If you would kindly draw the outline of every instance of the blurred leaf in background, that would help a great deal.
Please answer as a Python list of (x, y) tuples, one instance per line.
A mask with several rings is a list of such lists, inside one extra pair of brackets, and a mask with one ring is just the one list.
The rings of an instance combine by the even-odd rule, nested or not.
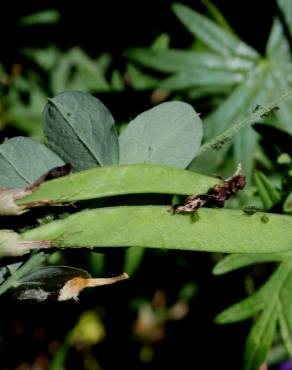
[[(281, 23), (276, 16), (267, 42), (265, 55), (261, 56), (258, 52), (239, 38), (227, 23), (223, 16), (215, 6), (209, 2), (205, 2), (214, 20), (210, 19), (182, 4), (174, 4), (173, 9), (174, 13), (190, 33), (195, 37), (193, 45), (187, 50), (173, 49), (166, 44), (163, 49), (147, 48), (134, 48), (127, 51), (127, 56), (137, 67), (141, 66), (160, 73), (161, 78), (155, 85), (146, 87), (167, 91), (177, 97), (185, 97), (200, 107), (200, 102), (196, 103), (197, 99), (208, 98), (210, 112), (204, 122), (205, 141), (209, 141), (258, 107), (267, 103), (291, 88), (292, 74), (291, 51)], [(226, 173), (229, 168), (237, 163), (242, 163), (245, 172), (250, 181), (254, 162), (254, 154), (261, 150), (257, 143), (258, 139), (251, 128), (247, 127), (235, 139), (234, 144), (226, 143), (216, 150), (205, 154), (191, 164), (190, 168), (200, 171), (211, 172), (221, 168), (222, 173)], [(292, 134), (291, 118), (292, 114), (290, 104), (285, 102), (280, 109), (261, 119), (280, 128)], [(290, 1), (278, 2), (289, 25), (289, 11)], [(220, 97), (216, 104), (212, 97)], [(228, 155), (232, 146), (232, 156)]]
[[(23, 133), (34, 138), (43, 139), (41, 127), (41, 113), (48, 97), (67, 90), (76, 90), (93, 93), (116, 92), (125, 90), (125, 83), (122, 74), (116, 69), (109, 71), (112, 60), (111, 56), (105, 53), (96, 58), (92, 58), (78, 46), (73, 47), (67, 50), (61, 50), (55, 45), (50, 45), (44, 48), (23, 48), (21, 54), (27, 62), (25, 66), (15, 62), (9, 70), (0, 61), (0, 129), (8, 125), (14, 127)], [(19, 19), (22, 26), (29, 27), (58, 23), (61, 15), (55, 10), (45, 10)]]
[[(247, 338), (245, 349), (245, 370), (257, 370), (266, 360), (270, 366), (292, 357), (291, 333), (292, 329), (291, 324), (290, 294), (291, 290), (291, 252), (287, 253), (257, 254), (249, 254), (245, 256), (238, 254), (232, 254), (222, 259), (215, 267), (213, 271), (215, 275), (221, 275), (238, 269), (255, 265), (252, 276), (253, 286), (252, 290), (247, 298), (225, 310), (217, 316), (216, 322), (221, 324), (226, 323), (232, 323), (254, 317), (252, 328)], [(255, 171), (254, 175), (256, 194), (256, 198), (249, 198), (250, 204), (255, 204), (254, 199), (259, 198), (259, 208), (255, 207), (246, 211), (246, 217), (251, 217), (259, 211), (266, 210), (290, 213), (291, 185), (291, 146), (286, 144), (291, 141), (291, 134), (269, 125), (257, 124), (253, 126), (260, 135), (263, 148), (274, 164), (273, 171), (273, 177), (270, 179), (260, 171)], [(256, 272), (262, 264), (274, 263), (273, 268), (267, 281), (256, 286)], [(263, 223), (269, 223), (269, 217), (262, 216)], [(282, 366), (289, 368), (289, 362)]]

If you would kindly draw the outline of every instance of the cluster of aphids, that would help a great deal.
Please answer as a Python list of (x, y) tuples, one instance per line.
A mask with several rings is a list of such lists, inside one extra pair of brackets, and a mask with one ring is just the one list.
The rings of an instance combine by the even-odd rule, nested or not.
[[(280, 107), (276, 106), (274, 107), (267, 112), (262, 114), (260, 117), (263, 118), (265, 118), (269, 116), (270, 114), (275, 112), (279, 110), (279, 108)], [(260, 109), (261, 107), (258, 103), (253, 110), (253, 114), (254, 113)]]
[(224, 144), (231, 141), (231, 138), (227, 136), (226, 136), (221, 139), (217, 140), (216, 142), (211, 145), (211, 148), (214, 150), (220, 150)]

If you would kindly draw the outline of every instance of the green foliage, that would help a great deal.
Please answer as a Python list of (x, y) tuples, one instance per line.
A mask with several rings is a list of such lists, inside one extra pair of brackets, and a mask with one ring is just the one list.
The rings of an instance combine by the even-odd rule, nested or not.
[(276, 327), (276, 325), (280, 327), (282, 338), (290, 355), (292, 354), (291, 331), (291, 322), (292, 318), (290, 306), (290, 294), (292, 281), (291, 276), (292, 271), (291, 258), (291, 252), (282, 254), (254, 255), (246, 256), (236, 255), (230, 256), (218, 264), (213, 272), (217, 274), (224, 273), (242, 267), (256, 263), (271, 262), (276, 262), (280, 265), (267, 282), (255, 293), (241, 302), (229, 308), (221, 313), (215, 320), (219, 323), (229, 323), (246, 319), (260, 312), (260, 317), (254, 325), (247, 339), (245, 358), (245, 369), (257, 369), (265, 360), (273, 338)]
[[(263, 57), (239, 38), (216, 7), (204, 0), (211, 19), (181, 4), (175, 4), (172, 10), (195, 40), (186, 50), (170, 48), (171, 36), (163, 34), (148, 48), (131, 48), (126, 54), (129, 60), (125, 77), (119, 71), (109, 69), (111, 58), (105, 54), (97, 59), (91, 58), (78, 47), (62, 52), (52, 45), (44, 49), (24, 49), (23, 54), (48, 76), (46, 81), (32, 70), (23, 73), (17, 69), (8, 73), (2, 66), (0, 118), (1, 127), (10, 124), (34, 137), (43, 138), (40, 126), (42, 107), (47, 104), (42, 118), (47, 146), (25, 137), (11, 138), (0, 145), (0, 187), (25, 188), (53, 167), (70, 162), (77, 173), (43, 183), (31, 194), (15, 201), (16, 205), (28, 207), (77, 202), (76, 209), (68, 208), (67, 215), (61, 216), (53, 207), (46, 221), (36, 221), (34, 211), (21, 217), (27, 222), (24, 229), (15, 223), (12, 230), (0, 230), (0, 255), (19, 256), (46, 244), (33, 244), (44, 241), (66, 252), (66, 248), (87, 248), (102, 252), (110, 248), (125, 248), (125, 272), (134, 273), (139, 266), (146, 248), (193, 250), (235, 253), (224, 258), (214, 267), (214, 274), (218, 275), (256, 264), (273, 263), (275, 268), (268, 280), (247, 298), (222, 312), (215, 320), (219, 323), (231, 323), (250, 318), (254, 321), (247, 340), (245, 352), (245, 370), (258, 370), (267, 358), (278, 327), (288, 353), (292, 356), (291, 274), (292, 270), (291, 242), (292, 184), (291, 139), (292, 129), (291, 90), (292, 74), (291, 51), (280, 20), (275, 17)], [(171, 214), (171, 199), (161, 195), (182, 196), (204, 194), (222, 180), (197, 173), (190, 170), (211, 174), (230, 174), (238, 163), (242, 163), (249, 185), (244, 194), (227, 204), (237, 210), (199, 209), (194, 218), (187, 214)], [(87, 93), (124, 91), (125, 81), (137, 90), (154, 90), (151, 99), (156, 103), (171, 97), (195, 101), (196, 111), (188, 103), (166, 102), (140, 114), (123, 127), (118, 138), (112, 114), (100, 101)], [(38, 251), (25, 263), (12, 264), (0, 269), (0, 294), (11, 288), (30, 299), (34, 298), (25, 282), (36, 283), (32, 278), (50, 270), (38, 269), (47, 257)], [(58, 14), (49, 11), (24, 18), (21, 24), (28, 26), (58, 22)], [(277, 0), (288, 29), (292, 34), (291, 0)], [(105, 255), (89, 252), (91, 265), (99, 264), (94, 271), (99, 274), (104, 271)], [(202, 98), (207, 98), (207, 115), (203, 123), (198, 114)], [(45, 291), (56, 275), (48, 273), (41, 282)], [(57, 269), (63, 283), (67, 281), (67, 266)], [(24, 93), (28, 97), (25, 104), (21, 98)], [(57, 95), (47, 102), (46, 95)], [(80, 277), (88, 273), (79, 271), (76, 276)], [(246, 204), (249, 211), (241, 209)], [(81, 90), (60, 93), (65, 90)], [(269, 212), (288, 213), (283, 215)], [(204, 142), (201, 146), (204, 128)]]
[(261, 199), (265, 208), (266, 209), (270, 209), (278, 203), (280, 202), (280, 195), (279, 193), (264, 174), (259, 171), (255, 173), (255, 183), (259, 193)]
[(57, 11), (53, 9), (48, 9), (50, 10), (47, 10), (32, 14), (28, 16), (23, 17), (20, 21), (23, 26), (32, 26), (42, 24), (46, 24), (57, 23), (60, 19), (60, 15)]
[(120, 153), (120, 163), (153, 163), (171, 165), (180, 168), (186, 168), (187, 166), (196, 155), (200, 146), (203, 132), (201, 119), (190, 105), (180, 102), (167, 102), (141, 114), (132, 121), (129, 124), (119, 137)]
[[(118, 159), (118, 143), (111, 115), (101, 102), (87, 94), (78, 92), (68, 92), (49, 100), (44, 112), (44, 128), (48, 141), (48, 145), (52, 148), (66, 161), (73, 163), (75, 171), (100, 165), (117, 163)], [(76, 200), (89, 199), (122, 194), (140, 193), (189, 194), (195, 191), (203, 192), (220, 181), (179, 169), (151, 165), (150, 167), (138, 165), (137, 166), (116, 166), (89, 170), (64, 178), (44, 183), (41, 187), (28, 198), (19, 200), (26, 202), (48, 201), (51, 197), (52, 202), (70, 202)], [(176, 137), (168, 137), (163, 146), (165, 153), (156, 154), (162, 163), (164, 157), (168, 164), (177, 165), (184, 167), (192, 159), (199, 147), (202, 135), (202, 125), (194, 110), (188, 104), (173, 102), (158, 107), (137, 117), (125, 131), (127, 135), (131, 130), (142, 129), (144, 136), (137, 136), (137, 141), (146, 139), (153, 148), (171, 121), (173, 127), (175, 123), (174, 117), (180, 119), (181, 124), (176, 132)], [(7, 171), (11, 173), (16, 170), (18, 176), (17, 181), (7, 173), (5, 179), (10, 179), (8, 183), (3, 181), (1, 185), (19, 187), (31, 182), (49, 169), (44, 166), (44, 172), (40, 174), (38, 168), (31, 169), (31, 162), (35, 160), (36, 151), (43, 158), (38, 147), (45, 148), (48, 153), (43, 165), (46, 165), (51, 156), (49, 149), (29, 139), (11, 139), (2, 145), (3, 151), (8, 147), (11, 155)], [(136, 140), (131, 140), (126, 149), (134, 152), (137, 147)], [(54, 154), (55, 162), (50, 162), (52, 167), (65, 163)], [(17, 161), (26, 157), (27, 166), (21, 167)], [(185, 149), (180, 135), (189, 141)], [(11, 246), (11, 255), (16, 253), (15, 246)], [(20, 181), (22, 177), (31, 180), (24, 183)], [(147, 162), (147, 158), (140, 158), (141, 163)], [(191, 133), (190, 137), (184, 136), (186, 131)], [(166, 153), (170, 144), (172, 152)], [(28, 150), (21, 150), (24, 145)], [(23, 253), (28, 249), (22, 248)], [(132, 264), (131, 270), (136, 267)], [(71, 195), (67, 193), (70, 188)], [(159, 125), (154, 126), (158, 121)]]
[[(261, 111), (258, 117), (252, 116), (260, 110), (261, 106), (291, 87), (291, 53), (279, 19), (275, 18), (267, 44), (265, 56), (261, 56), (237, 37), (219, 12), (208, 4), (208, 9), (215, 19), (215, 22), (182, 5), (178, 4), (173, 8), (176, 15), (188, 30), (198, 41), (189, 50), (169, 49), (158, 51), (138, 48), (127, 51), (129, 59), (139, 65), (162, 73), (162, 77), (169, 75), (155, 87), (177, 92), (189, 98), (198, 98), (220, 94), (226, 96), (204, 121), (204, 139), (208, 142), (200, 148), (195, 161), (191, 164), (191, 168), (200, 171), (213, 171), (221, 167), (229, 168), (229, 161), (242, 162), (247, 176), (251, 179), (255, 153), (262, 153), (257, 156), (266, 170), (271, 170), (271, 162), (266, 161), (266, 148), (272, 155), (273, 182), (264, 173), (257, 171), (254, 175), (256, 190), (265, 209), (279, 209), (282, 203), (284, 212), (291, 213), (291, 106), (287, 101), (278, 109), (276, 103), (270, 116)], [(266, 359), (273, 339), (276, 326), (280, 327), (282, 338), (291, 357), (291, 327), (290, 300), (288, 295), (291, 271), (290, 253), (280, 253), (264, 254), (237, 254), (228, 256), (215, 267), (214, 274), (224, 273), (242, 267), (265, 262), (277, 262), (279, 267), (263, 287), (249, 298), (225, 311), (216, 320), (221, 323), (237, 321), (260, 314), (260, 318), (255, 323), (247, 340), (245, 359), (245, 369), (258, 369)], [(291, 0), (283, 1), (277, 1), (292, 35)], [(258, 140), (249, 125), (254, 122), (267, 121), (269, 125), (258, 124), (254, 126), (260, 134), (265, 145), (264, 149), (258, 145)], [(231, 140), (227, 134), (237, 128), (243, 130), (232, 143), (234, 156), (230, 158)], [(251, 111), (250, 120), (245, 118)], [(266, 218), (261, 217), (263, 222), (268, 222)], [(254, 217), (257, 213), (245, 217)], [(280, 165), (275, 167), (275, 161)]]
[(282, 12), (289, 30), (292, 35), (292, 17), (291, 8), (291, 4), (290, 0), (277, 0), (278, 5)]
[[(213, 271), (216, 275), (226, 273), (241, 268), (256, 264), (271, 263), (277, 264), (277, 267), (268, 280), (249, 297), (222, 312), (215, 320), (219, 323), (231, 323), (251, 317), (256, 318), (247, 340), (245, 352), (245, 369), (257, 369), (267, 358), (277, 328), (279, 328), (282, 339), (290, 356), (291, 356), (291, 314), (290, 310), (291, 268), (291, 249), (286, 253), (282, 253), (280, 248), (271, 254), (235, 254), (227, 256), (216, 265)], [(255, 172), (255, 183), (257, 192), (262, 204), (265, 209), (279, 209), (283, 206), (283, 211), (289, 213), (289, 195), (291, 191), (291, 160), (287, 152), (292, 153), (289, 145), (290, 135), (273, 127), (264, 125), (257, 125), (257, 129), (265, 143), (265, 150), (271, 153), (273, 162), (273, 181), (259, 171)], [(245, 215), (251, 218), (260, 213), (256, 208), (254, 212)], [(265, 223), (266, 219), (262, 219)]]
[[(23, 186), (32, 183), (47, 171), (54, 167), (63, 165), (64, 163), (58, 156), (44, 145), (25, 137), (17, 137), (5, 141), (0, 146), (0, 165), (1, 169), (0, 178), (0, 182), (1, 186), (14, 188)], [(38, 161), (34, 160), (38, 157)]]
[(164, 194), (176, 194), (187, 195), (193, 193), (202, 193), (207, 192), (209, 188), (221, 181), (217, 179), (192, 172), (171, 167), (156, 165), (137, 164), (135, 165), (122, 165), (96, 168), (46, 182), (41, 185), (39, 189), (32, 194), (17, 201), (17, 204), (21, 205), (33, 202), (39, 202), (43, 200), (47, 200), (53, 203), (61, 203), (112, 196), (115, 195), (153, 193)]
[(46, 257), (44, 253), (40, 252), (36, 253), (38, 254), (33, 254), (26, 263), (24, 263), (18, 268), (14, 271), (12, 273), (1, 285), (0, 288), (0, 294), (4, 293), (9, 289), (16, 286), (18, 282), (21, 278), (35, 269), (40, 268), (41, 264), (45, 262)]
[[(85, 93), (77, 92), (59, 94), (59, 95), (49, 101), (44, 111), (44, 132), (52, 149), (57, 153), (67, 162), (71, 162), (76, 171), (86, 169), (100, 165), (108, 165), (117, 163), (119, 154), (118, 143), (118, 138), (114, 126), (114, 120), (111, 114), (105, 106), (97, 99)], [(66, 139), (66, 145), (63, 144)]]
[(286, 199), (283, 206), (283, 209), (285, 213), (292, 213), (292, 194), (290, 193), (288, 197)]
[(80, 48), (76, 46), (65, 52), (63, 52), (54, 46), (50, 46), (44, 49), (33, 49), (27, 48), (23, 50), (23, 54), (28, 58), (39, 68), (43, 69), (48, 75), (49, 79), (49, 83), (48, 87), (53, 95), (54, 95), (66, 90), (81, 90), (93, 92), (103, 92), (118, 91), (124, 88), (123, 82), (118, 84), (119, 77), (119, 72), (114, 70), (111, 77), (112, 83), (108, 81), (105, 77), (111, 62), (111, 57), (107, 54), (102, 54), (98, 59), (92, 59)]
[(222, 27), (218, 26), (213, 22), (200, 14), (181, 4), (173, 4), (173, 10), (176, 15), (184, 25), (194, 36), (199, 38), (204, 43), (213, 51), (223, 55), (223, 56), (230, 55), (235, 55), (249, 59), (256, 59), (258, 56), (257, 52), (247, 45), (241, 42), (241, 40), (233, 34), (224, 30)]
[(143, 248), (139, 248), (133, 247), (128, 250), (125, 257), (125, 259), (124, 268), (131, 277), (134, 273), (136, 273), (142, 262), (145, 253), (145, 249)]
[[(23, 241), (46, 240), (60, 247), (120, 247), (124, 246), (170, 248), (233, 252), (276, 251), (279, 243), (282, 251), (290, 248), (290, 217), (259, 214), (249, 217), (241, 211), (230, 211), (208, 210), (200, 211), (195, 224), (188, 215), (171, 215), (168, 207), (148, 206), (102, 208), (79, 212), (62, 220), (57, 220), (22, 233)], [(85, 171), (45, 183), (31, 195), (18, 201), (18, 204), (31, 204), (52, 201), (52, 203), (67, 202), (132, 193), (201, 194), (220, 181), (187, 171), (155, 165), (145, 165), (115, 166)], [(113, 128), (113, 120), (108, 110), (96, 99), (87, 94), (68, 91), (50, 100), (44, 111), (44, 123), (49, 145), (55, 149), (64, 160), (75, 163), (76, 152), (80, 165), (77, 170), (87, 167), (95, 167), (100, 164), (104, 164), (109, 156), (104, 154), (103, 149), (110, 150), (112, 158), (115, 158), (119, 146)], [(202, 133), (201, 122), (191, 107), (184, 103), (173, 102), (163, 104), (137, 117), (122, 133), (120, 142), (123, 146), (123, 135), (130, 138), (119, 151), (127, 151), (129, 158), (134, 158), (136, 162), (147, 162), (144, 151), (141, 158), (137, 158), (137, 148), (142, 147), (144, 141), (154, 149), (162, 135), (162, 155), (157, 157), (157, 162), (162, 162), (167, 159), (167, 163), (182, 167), (191, 162), (190, 149), (186, 150), (182, 144), (176, 145), (189, 139), (184, 132), (191, 132), (192, 156), (198, 151)], [(179, 120), (180, 124), (176, 129), (176, 135), (168, 137), (166, 143), (163, 137), (167, 123), (173, 125)], [(84, 126), (92, 135), (84, 137)], [(28, 150), (27, 156), (33, 159), (34, 153)], [(267, 217), (267, 222), (263, 221), (263, 216)], [(172, 150), (167, 154), (170, 144)], [(226, 229), (226, 237), (222, 237)], [(14, 138), (16, 146), (18, 141)], [(181, 142), (180, 135), (184, 138)]]
[(171, 215), (169, 206), (123, 206), (121, 207), (108, 207), (82, 211), (70, 216), (63, 220), (58, 220), (22, 233), (23, 240), (52, 240), (54, 245), (61, 247), (112, 247), (129, 246), (176, 249), (241, 253), (286, 251), (291, 249), (292, 220), (290, 216), (281, 216), (274, 214), (268, 214), (268, 222), (263, 222), (262, 213), (258, 213), (250, 217), (245, 215), (242, 211), (230, 210), (201, 209), (198, 213), (198, 220), (193, 223), (191, 215)]
[[(239, 121), (257, 107), (267, 103), (291, 87), (290, 75), (292, 67), (288, 44), (284, 36), (282, 26), (276, 17), (265, 49), (267, 54), (263, 57), (251, 47), (242, 41), (230, 28), (218, 10), (207, 4), (208, 9), (215, 18), (215, 22), (182, 4), (174, 4), (173, 9), (175, 14), (187, 29), (195, 38), (195, 42), (189, 50), (170, 49), (158, 50), (137, 48), (128, 50), (127, 56), (130, 60), (143, 67), (157, 71), (170, 76), (157, 83), (155, 88), (178, 92), (189, 99), (198, 98), (220, 94), (219, 105), (209, 114), (204, 123), (205, 131), (204, 140), (210, 141), (220, 134), (234, 123)], [(261, 150), (251, 128), (247, 127), (233, 142), (225, 141), (222, 150), (219, 146), (216, 151), (207, 153), (201, 157), (199, 163), (193, 163), (191, 169), (209, 172), (222, 168), (223, 174), (230, 166), (230, 160), (227, 155), (232, 145), (234, 154), (231, 160), (233, 164), (241, 162), (248, 178), (251, 179), (254, 162), (254, 153)], [(291, 126), (289, 118), (291, 114), (290, 104), (283, 104), (280, 110), (275, 110), (272, 123), (291, 133)], [(289, 6), (285, 3), (283, 10), (288, 13)], [(269, 117), (260, 115), (258, 122)], [(226, 96), (222, 101), (222, 95)]]
[[(113, 70), (111, 74), (107, 73), (111, 63), (111, 57), (107, 54), (102, 54), (99, 58), (95, 59), (90, 58), (83, 50), (78, 47), (73, 47), (67, 51), (63, 52), (54, 46), (48, 46), (47, 48), (39, 49), (24, 48), (22, 51), (23, 56), (28, 59), (33, 66), (32, 69), (26, 68), (22, 71), (22, 66), (16, 64), (11, 71), (7, 70), (0, 64), (1, 77), (0, 86), (1, 105), (0, 106), (0, 128), (8, 125), (12, 125), (26, 134), (38, 138), (43, 138), (41, 126), (41, 112), (47, 101), (47, 96), (55, 95), (67, 90), (78, 90), (86, 92), (101, 92), (122, 91), (126, 87), (122, 76), (119, 71)], [(110, 74), (109, 80), (104, 76)], [(25, 94), (26, 102), (22, 101)], [(42, 76), (47, 75), (47, 79)]]

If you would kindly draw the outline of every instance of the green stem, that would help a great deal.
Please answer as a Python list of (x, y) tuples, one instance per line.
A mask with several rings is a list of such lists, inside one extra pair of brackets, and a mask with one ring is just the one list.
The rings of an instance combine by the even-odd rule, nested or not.
[(283, 103), (292, 97), (292, 90), (289, 90), (273, 101), (265, 106), (260, 108), (253, 112), (247, 117), (236, 123), (222, 133), (203, 145), (201, 147), (196, 156), (196, 158), (198, 157), (208, 150), (216, 147), (216, 144), (219, 143), (229, 141), (242, 129), (247, 126), (255, 122), (260, 120), (262, 117), (276, 108), (282, 103)]

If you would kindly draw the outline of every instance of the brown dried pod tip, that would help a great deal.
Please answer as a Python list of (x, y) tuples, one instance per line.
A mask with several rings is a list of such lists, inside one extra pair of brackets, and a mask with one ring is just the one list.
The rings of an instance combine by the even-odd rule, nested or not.
[(175, 213), (196, 212), (199, 208), (208, 206), (212, 207), (216, 207), (223, 208), (226, 200), (230, 198), (230, 196), (236, 193), (244, 188), (246, 184), (246, 180), (245, 176), (241, 174), (241, 165), (239, 165), (234, 175), (226, 179), (221, 183), (217, 184), (213, 187), (205, 194), (193, 195), (187, 197), (183, 203), (173, 207), (172, 212)]

